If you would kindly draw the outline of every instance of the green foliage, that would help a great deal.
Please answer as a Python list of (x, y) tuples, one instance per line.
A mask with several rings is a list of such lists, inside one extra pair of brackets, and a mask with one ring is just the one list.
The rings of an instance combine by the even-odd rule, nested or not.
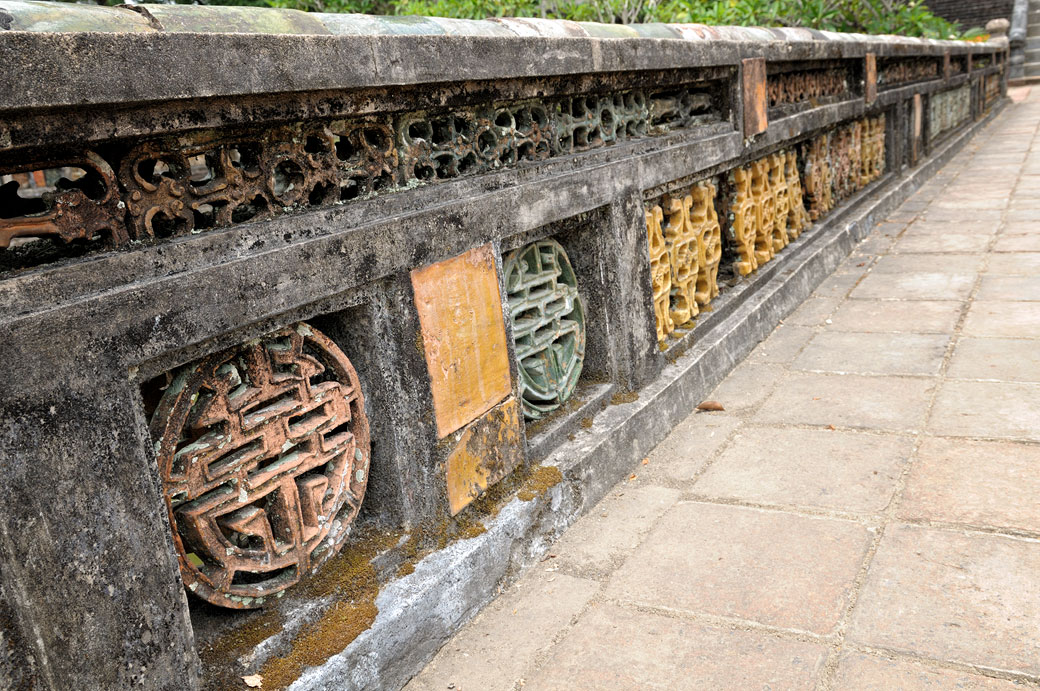
[[(979, 34), (977, 30), (965, 33), (958, 26), (932, 14), (922, 0), (193, 0), (202, 4), (225, 5), (252, 5), (298, 9), (319, 12), (350, 12), (371, 14), (435, 16), (474, 19), (508, 16), (519, 17), (541, 17), (613, 23), (664, 22), (690, 22), (703, 24), (776, 27), (803, 27), (825, 30), (879, 34), (896, 34), (934, 38), (971, 38)], [(121, 0), (96, 0), (102, 4)]]

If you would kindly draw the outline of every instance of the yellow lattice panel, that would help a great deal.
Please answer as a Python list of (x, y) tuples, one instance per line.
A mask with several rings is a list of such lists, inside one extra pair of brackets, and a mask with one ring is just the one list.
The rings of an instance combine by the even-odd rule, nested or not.
[(790, 207), (789, 193), (785, 171), (785, 157), (783, 153), (777, 153), (767, 157), (769, 168), (769, 180), (774, 199), (773, 232), (773, 252), (778, 252), (788, 245), (790, 241), (788, 230)]
[(653, 205), (645, 213), (647, 229), (655, 317), (657, 337), (659, 341), (664, 341), (674, 328), (669, 312), (671, 280), (671, 270), (667, 249), (662, 231), (663, 211), (659, 205)]
[(705, 306), (718, 294), (717, 275), (722, 253), (721, 230), (714, 204), (716, 188), (710, 181), (704, 181), (693, 186), (690, 191), (693, 202), (690, 212), (690, 221), (698, 238), (698, 269), (695, 297), (697, 303), (701, 306)]
[(885, 116), (881, 115), (873, 118), (865, 118), (864, 123), (862, 151), (860, 173), (860, 185), (864, 186), (880, 177), (884, 169)]
[(818, 220), (832, 208), (831, 173), (828, 157), (829, 149), (829, 136), (824, 134), (813, 139), (806, 147), (804, 158), (804, 194), (808, 207), (809, 218), (813, 221)]
[(670, 315), (672, 323), (677, 327), (689, 322), (699, 312), (695, 298), (695, 290), (698, 271), (698, 239), (690, 222), (690, 210), (693, 200), (690, 195), (680, 196), (666, 195), (662, 200), (666, 221), (662, 227), (671, 268)]
[(769, 261), (774, 257), (773, 231), (773, 221), (775, 213), (775, 200), (770, 186), (769, 173), (769, 163), (767, 159), (761, 159), (750, 164), (751, 172), (751, 193), (754, 200), (754, 206), (756, 217), (755, 257), (758, 267)]
[(789, 212), (787, 225), (789, 237), (793, 239), (798, 237), (810, 224), (809, 215), (805, 208), (801, 181), (798, 169), (797, 153), (793, 150), (787, 152), (785, 158), (785, 175), (787, 183), (788, 194)]
[(737, 258), (732, 267), (738, 275), (745, 276), (757, 269), (758, 263), (755, 256), (755, 245), (757, 237), (757, 215), (751, 189), (752, 174), (749, 165), (732, 169), (729, 174), (729, 188), (727, 234), (737, 254)]

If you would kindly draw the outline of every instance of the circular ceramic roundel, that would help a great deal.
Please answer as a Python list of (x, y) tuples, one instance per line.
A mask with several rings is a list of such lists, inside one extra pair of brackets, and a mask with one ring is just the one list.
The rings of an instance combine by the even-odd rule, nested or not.
[(258, 607), (316, 569), (342, 546), (364, 497), (369, 471), (369, 430), (357, 374), (348, 359), (330, 339), (302, 322), (186, 366), (175, 372), (150, 423), (183, 580), (190, 592), (216, 605), (238, 609)]
[(538, 419), (562, 405), (573, 393), (581, 371), (585, 352), (585, 322), (583, 301), (578, 291), (576, 276), (563, 248), (554, 240), (542, 240), (510, 253), (504, 260), (504, 270), (516, 352), (519, 365), (520, 386), (525, 418)]

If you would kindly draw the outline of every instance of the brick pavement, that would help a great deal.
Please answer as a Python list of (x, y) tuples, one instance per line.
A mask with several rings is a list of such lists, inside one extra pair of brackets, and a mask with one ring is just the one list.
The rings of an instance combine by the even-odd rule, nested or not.
[(636, 478), (619, 485), (554, 545), (547, 559), (524, 574), (450, 641), (407, 689), (472, 691), (570, 689), (1014, 689), (1040, 686), (1040, 140), (1040, 89), (1009, 107), (959, 155), (866, 239), (830, 278), (732, 373), (712, 395), (727, 411), (692, 414), (634, 470)]

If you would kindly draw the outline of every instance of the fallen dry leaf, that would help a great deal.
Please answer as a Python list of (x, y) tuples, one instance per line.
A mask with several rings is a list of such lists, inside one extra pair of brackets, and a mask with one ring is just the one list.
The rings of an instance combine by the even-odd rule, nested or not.
[(709, 400), (703, 402), (696, 407), (698, 411), (724, 411), (725, 409), (722, 404), (717, 401)]
[(263, 678), (260, 674), (251, 675), (243, 676), (242, 679), (247, 686), (251, 688), (262, 688)]

